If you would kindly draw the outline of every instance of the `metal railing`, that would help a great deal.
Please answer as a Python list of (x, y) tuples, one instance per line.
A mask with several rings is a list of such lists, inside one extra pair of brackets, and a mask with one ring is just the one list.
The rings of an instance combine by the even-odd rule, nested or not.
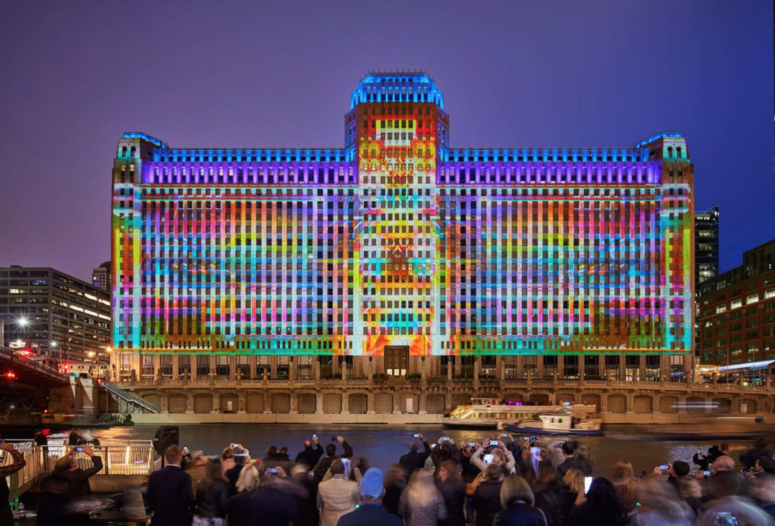
[(118, 397), (123, 399), (128, 402), (133, 403), (153, 413), (159, 414), (161, 412), (161, 408), (150, 402), (142, 398), (111, 383), (105, 383), (104, 386), (106, 390)]
[[(103, 467), (95, 476), (148, 476), (154, 469), (155, 452), (151, 441), (145, 440), (124, 441), (106, 440), (96, 447), (92, 447), (94, 455), (102, 457)], [(35, 485), (40, 478), (53, 472), (55, 465), (61, 457), (74, 451), (75, 446), (67, 446), (63, 440), (50, 440), (48, 446), (36, 446), (30, 442), (15, 442), (14, 446), (23, 454), (26, 464), (22, 469), (9, 477), (10, 501), (14, 501), (23, 493)], [(86, 469), (93, 467), (92, 459), (86, 454), (76, 452), (74, 457), (79, 468)], [(0, 458), (0, 466), (13, 464), (12, 455), (3, 452)]]

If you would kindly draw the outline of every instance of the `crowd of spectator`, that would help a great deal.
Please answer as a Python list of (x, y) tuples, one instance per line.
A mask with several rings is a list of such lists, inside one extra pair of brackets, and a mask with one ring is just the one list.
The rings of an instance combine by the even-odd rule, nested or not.
[[(493, 526), (648, 526), (775, 525), (775, 461), (764, 440), (758, 440), (752, 449), (740, 455), (740, 465), (729, 455), (730, 447), (726, 443), (696, 452), (692, 460), (698, 471), (684, 461), (667, 462), (637, 476), (630, 461), (618, 460), (610, 479), (597, 475), (588, 449), (573, 439), (541, 443), (536, 437), (483, 437), (480, 441), (458, 444), (450, 437), (441, 437), (432, 444), (419, 432), (399, 460), (384, 471), (371, 467), (365, 457), (356, 457), (352, 446), (340, 435), (323, 448), (314, 434), (292, 461), (287, 448), (271, 446), (263, 456), (255, 456), (239, 443), (230, 443), (216, 459), (172, 445), (164, 454), (164, 466), (151, 474), (144, 492), (147, 506), (153, 515), (152, 524), (176, 526), (240, 526), (244, 525), (293, 526)], [(60, 516), (67, 503), (88, 493), (88, 479), (102, 468), (100, 457), (87, 447), (60, 458), (52, 475), (43, 481), (39, 524), (78, 524), (72, 516), (64, 523)], [(86, 470), (78, 469), (74, 456), (80, 454), (90, 455), (94, 467)], [(3, 449), (14, 455), (13, 446), (3, 445)], [(14, 467), (24, 460), (15, 457)]]

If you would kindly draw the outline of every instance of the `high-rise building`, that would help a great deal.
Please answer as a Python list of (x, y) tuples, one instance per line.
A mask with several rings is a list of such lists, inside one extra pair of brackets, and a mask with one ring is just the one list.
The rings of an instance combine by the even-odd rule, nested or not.
[[(290, 356), (300, 356), (300, 368), (314, 355), (339, 355), (343, 367), (359, 367), (352, 357), (384, 357), (369, 364), (389, 375), (406, 375), (411, 357), (483, 356), (482, 371), (494, 366), (495, 355), (527, 355), (533, 369), (571, 374), (585, 364), (602, 377), (600, 355), (607, 355), (605, 367), (619, 372), (619, 355), (645, 355), (651, 367), (680, 369), (693, 344), (693, 168), (685, 140), (678, 134), (659, 133), (626, 148), (455, 148), (449, 144), (449, 119), (441, 90), (427, 74), (379, 72), (366, 75), (353, 92), (345, 119), (344, 148), (174, 148), (144, 133), (126, 133), (119, 141), (113, 171), (113, 329), (114, 363), (122, 376), (139, 369), (145, 377), (174, 367), (246, 371), (252, 376), (267, 367), (287, 373)], [(445, 369), (448, 358), (432, 360), (428, 370)]]
[(22, 345), (33, 350), (38, 354), (66, 360), (89, 362), (108, 361), (106, 350), (110, 345), (111, 307), (109, 294), (105, 291), (64, 273), (51, 268), (11, 266), (0, 269), (0, 320), (4, 325), (4, 346)]
[(719, 271), (719, 208), (716, 206), (704, 212), (696, 213), (695, 218), (695, 283), (697, 287), (701, 283), (718, 275)]
[(111, 262), (103, 262), (99, 267), (95, 267), (92, 272), (92, 285), (108, 292), (110, 292), (112, 287), (111, 272)]
[(775, 241), (771, 241), (744, 253), (742, 266), (723, 273), (700, 284), (698, 288), (699, 351), (702, 363), (725, 366), (769, 360), (775, 360)]

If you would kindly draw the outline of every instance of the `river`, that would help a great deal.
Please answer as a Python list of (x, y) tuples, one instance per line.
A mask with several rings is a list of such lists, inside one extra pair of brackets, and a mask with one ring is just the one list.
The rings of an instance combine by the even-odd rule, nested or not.
[[(180, 426), (181, 446), (186, 445), (193, 451), (203, 450), (206, 455), (217, 455), (232, 442), (240, 443), (251, 451), (253, 457), (263, 456), (270, 446), (288, 446), (293, 458), (313, 432), (317, 433), (323, 448), (336, 435), (342, 435), (353, 447), (355, 457), (365, 456), (373, 467), (385, 468), (396, 461), (408, 450), (408, 443), (413, 440), (413, 433), (422, 432), (429, 442), (434, 442), (441, 436), (450, 436), (458, 444), (481, 440), (483, 431), (444, 429), (440, 426), (369, 426), (355, 425), (317, 426), (265, 424), (200, 424)], [(688, 462), (695, 472), (697, 466), (692, 465), (692, 456), (699, 449), (707, 450), (715, 441), (668, 441), (645, 438), (638, 427), (630, 426), (607, 426), (605, 437), (579, 437), (579, 442), (591, 449), (596, 475), (610, 477), (617, 459), (627, 459), (632, 463), (637, 476), (641, 471), (651, 472), (656, 465), (681, 460)], [(105, 439), (153, 439), (157, 426), (136, 425), (132, 427), (118, 427), (94, 431), (97, 437)], [(742, 451), (751, 447), (751, 441), (730, 441), (734, 458)], [(544, 437), (540, 441), (543, 446), (557, 438)]]

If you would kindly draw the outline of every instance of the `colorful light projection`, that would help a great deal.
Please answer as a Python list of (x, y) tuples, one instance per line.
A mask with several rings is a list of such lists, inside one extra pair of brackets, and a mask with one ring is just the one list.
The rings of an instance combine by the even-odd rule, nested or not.
[(672, 353), (689, 352), (692, 340), (692, 260), (693, 174), (684, 139), (676, 134), (658, 134), (628, 149), (448, 149), (448, 119), (438, 87), (423, 73), (370, 73), (352, 94), (343, 149), (171, 149), (163, 142), (141, 133), (126, 134), (120, 141), (113, 174), (114, 348), (153, 353), (181, 349), (216, 353), (382, 355), (386, 346), (407, 346), (413, 355), (489, 354)]

